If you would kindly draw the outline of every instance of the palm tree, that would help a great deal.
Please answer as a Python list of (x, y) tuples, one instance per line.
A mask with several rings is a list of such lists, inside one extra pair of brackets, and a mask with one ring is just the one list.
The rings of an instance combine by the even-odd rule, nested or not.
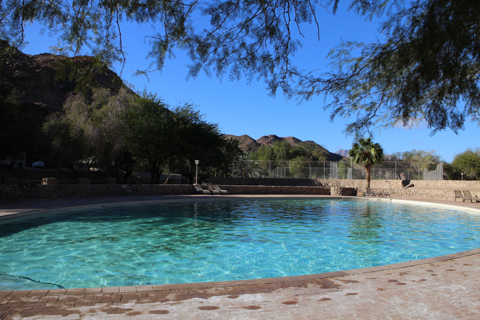
[(367, 176), (367, 192), (371, 191), (370, 190), (370, 176), (371, 168), (375, 165), (381, 163), (383, 160), (383, 148), (377, 143), (372, 143), (371, 138), (365, 139), (362, 138), (355, 142), (349, 152), (350, 157), (352, 162), (363, 165), (365, 168)]

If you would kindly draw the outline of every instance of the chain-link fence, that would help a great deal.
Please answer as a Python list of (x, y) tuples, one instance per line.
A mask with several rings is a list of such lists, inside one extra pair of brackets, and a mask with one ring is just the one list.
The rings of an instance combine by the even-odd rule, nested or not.
[[(313, 162), (291, 161), (264, 161), (242, 160), (234, 164), (232, 174), (234, 177), (253, 178), (294, 178), (317, 179), (366, 179), (365, 167), (345, 161), (335, 162)], [(393, 179), (408, 180), (443, 180), (443, 163), (421, 162), (385, 161), (371, 169), (371, 179), (378, 179), (389, 180)]]

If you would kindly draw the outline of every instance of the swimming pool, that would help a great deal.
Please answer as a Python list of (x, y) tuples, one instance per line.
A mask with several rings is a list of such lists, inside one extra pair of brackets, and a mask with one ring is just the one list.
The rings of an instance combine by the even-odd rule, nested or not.
[(274, 199), (250, 199), (174, 202), (160, 202), (138, 205), (124, 205), (72, 210), (3, 222), (0, 229), (0, 290), (97, 287), (235, 280), (299, 275), (351, 269), (382, 265), (442, 255), (480, 247), (480, 217), (456, 210), (448, 210), (433, 206), (423, 206), (358, 200), (278, 198)]

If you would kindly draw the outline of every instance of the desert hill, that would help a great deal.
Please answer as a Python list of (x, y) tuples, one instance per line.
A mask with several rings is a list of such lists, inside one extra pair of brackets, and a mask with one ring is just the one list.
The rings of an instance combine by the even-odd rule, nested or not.
[(348, 157), (349, 153), (349, 150), (341, 149), (335, 152), (335, 153), (344, 157)]
[(224, 135), (225, 138), (232, 138), (239, 141), (239, 146), (245, 153), (249, 153), (258, 150), (261, 146), (266, 145), (271, 145), (278, 141), (287, 141), (290, 145), (295, 146), (303, 142), (322, 149), (324, 150), (328, 161), (340, 161), (343, 157), (343, 156), (330, 152), (326, 149), (320, 145), (310, 140), (304, 141), (291, 136), (287, 137), (280, 137), (273, 135), (263, 136), (256, 140), (247, 135), (238, 136), (232, 135)]
[(70, 58), (47, 53), (36, 55), (28, 55), (14, 48), (9, 47), (6, 41), (0, 40), (0, 83), (4, 92), (16, 92), (22, 108), (23, 125), (35, 131), (40, 129), (46, 118), (53, 113), (62, 112), (65, 102), (74, 95), (78, 95), (78, 85), (83, 79), (89, 88), (106, 88), (116, 93), (124, 85), (122, 80), (112, 71), (106, 67), (94, 67), (96, 72), (92, 79), (85, 80), (85, 73), (92, 69), (95, 61), (92, 57), (80, 56)]

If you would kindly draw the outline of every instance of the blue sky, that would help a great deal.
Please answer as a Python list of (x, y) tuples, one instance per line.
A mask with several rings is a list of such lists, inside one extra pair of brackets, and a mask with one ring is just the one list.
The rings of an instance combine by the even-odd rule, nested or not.
[[(293, 136), (302, 140), (312, 140), (333, 152), (342, 149), (349, 149), (353, 142), (353, 137), (344, 135), (343, 131), (349, 119), (336, 118), (334, 122), (330, 122), (330, 111), (324, 111), (324, 98), (320, 97), (300, 104), (294, 100), (287, 100), (280, 92), (273, 98), (268, 95), (265, 84), (262, 80), (249, 84), (244, 80), (232, 82), (227, 79), (210, 78), (204, 74), (195, 79), (187, 79), (189, 59), (182, 52), (178, 52), (175, 59), (168, 60), (163, 71), (149, 74), (148, 79), (144, 76), (132, 76), (135, 70), (148, 68), (152, 61), (146, 58), (149, 49), (145, 36), (152, 34), (151, 30), (153, 26), (129, 24), (124, 23), (122, 32), (127, 61), (121, 76), (124, 81), (134, 86), (137, 91), (145, 90), (155, 93), (170, 105), (189, 103), (196, 105), (207, 121), (217, 123), (224, 134), (242, 135), (247, 134), (256, 140), (264, 135), (274, 134), (281, 137)], [(318, 41), (314, 27), (304, 29), (306, 38), (302, 40), (303, 48), (294, 58), (294, 62), (304, 69), (327, 68), (328, 61), (326, 57), (330, 49), (339, 44), (341, 40), (372, 41), (381, 36), (377, 31), (379, 25), (375, 22), (369, 22), (340, 6), (336, 16), (321, 9), (318, 13), (320, 28), (320, 41)], [(450, 131), (444, 131), (431, 136), (428, 128), (422, 124), (417, 128), (410, 129), (402, 128), (385, 129), (375, 132), (374, 141), (380, 143), (386, 154), (414, 150), (435, 151), (444, 161), (451, 162), (455, 155), (469, 149), (479, 147), (480, 129), (476, 123), (467, 122), (464, 130), (457, 135)], [(21, 50), (28, 54), (37, 54), (51, 51), (49, 47), (58, 43), (57, 38), (49, 36), (47, 31), (42, 35), (37, 25), (32, 25), (27, 30), (27, 45)], [(120, 73), (120, 66), (115, 66), (114, 71)]]

